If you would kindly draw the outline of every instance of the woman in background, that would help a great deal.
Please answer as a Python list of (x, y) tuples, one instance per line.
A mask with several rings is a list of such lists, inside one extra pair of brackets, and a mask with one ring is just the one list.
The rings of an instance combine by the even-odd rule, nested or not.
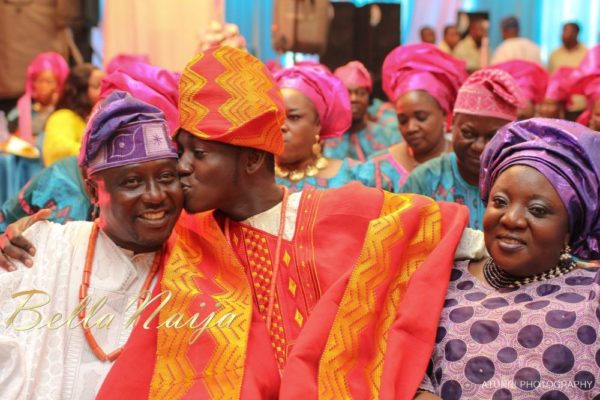
[[(18, 100), (17, 105), (7, 116), (8, 128), (9, 132), (24, 140), (21, 146), (6, 146), (6, 152), (0, 152), (0, 203), (11, 197), (34, 175), (42, 169), (42, 163), (39, 157), (39, 149), (42, 143), (44, 127), (49, 116), (54, 110), (57, 102), (62, 92), (64, 82), (69, 72), (69, 68), (65, 60), (60, 54), (53, 52), (45, 52), (35, 57), (28, 67), (25, 85), (25, 94)], [(12, 151), (8, 151), (8, 147), (13, 147)], [(9, 140), (16, 140), (14, 136)]]
[(467, 77), (463, 61), (458, 60), (429, 44), (421, 43), (398, 47), (388, 54), (383, 65), (383, 88), (389, 98), (395, 105), (399, 126), (404, 142), (391, 146), (386, 152), (373, 155), (369, 161), (357, 167), (354, 172), (357, 179), (366, 185), (400, 193), (402, 184), (410, 172), (418, 165), (452, 150), (451, 143), (445, 136), (446, 128), (459, 88)]
[(72, 69), (65, 82), (63, 95), (57, 105), (57, 109), (47, 120), (42, 148), (43, 165), (48, 166), (61, 159), (74, 155), (78, 155), (87, 119), (94, 105), (99, 99), (101, 81), (104, 75), (102, 71), (90, 64), (81, 64)]
[(321, 141), (341, 136), (351, 125), (352, 114), (348, 92), (340, 79), (323, 69), (308, 65), (284, 69), (274, 76), (281, 90), (286, 110), (286, 120), (282, 128), (285, 146), (283, 153), (276, 158), (276, 174), (278, 182), (290, 188), (292, 192), (300, 191), (306, 186), (321, 188), (330, 188), (342, 186), (353, 179), (350, 169), (351, 163), (348, 159), (340, 160), (323, 157)]
[(398, 129), (391, 129), (371, 120), (367, 112), (372, 91), (372, 79), (370, 74), (363, 64), (358, 61), (352, 61), (334, 70), (334, 75), (343, 82), (348, 91), (352, 109), (352, 124), (348, 131), (339, 137), (331, 139), (325, 141), (323, 151), (326, 157), (344, 160), (346, 157), (363, 162), (374, 153), (384, 150), (401, 141), (401, 137)]
[(53, 52), (46, 52), (38, 55), (27, 68), (27, 74), (25, 86), (25, 94), (17, 101), (17, 107), (10, 112), (7, 117), (10, 133), (16, 133), (23, 139), (35, 144), (35, 138), (43, 131), (46, 120), (53, 111), (62, 93), (65, 80), (69, 72), (69, 68), (65, 60), (60, 54)]

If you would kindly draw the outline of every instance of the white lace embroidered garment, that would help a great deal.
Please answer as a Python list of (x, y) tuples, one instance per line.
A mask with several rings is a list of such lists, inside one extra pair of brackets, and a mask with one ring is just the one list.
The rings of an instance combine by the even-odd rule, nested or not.
[[(26, 231), (25, 235), (37, 249), (33, 268), (29, 269), (19, 263), (17, 272), (0, 272), (0, 399), (93, 399), (110, 369), (112, 363), (99, 361), (86, 341), (75, 310), (79, 304), (79, 291), (92, 224), (88, 222), (73, 222), (63, 225), (46, 222), (38, 222)], [(155, 253), (134, 254), (117, 246), (101, 232), (97, 241), (89, 294), (91, 301), (87, 308), (87, 315), (91, 314), (93, 304), (105, 297), (107, 301), (90, 320), (90, 325), (106, 314), (115, 316), (106, 329), (92, 328), (92, 332), (102, 349), (108, 354), (126, 343), (133, 327), (128, 321), (135, 311), (136, 303), (127, 309), (128, 302), (137, 296), (149, 271)], [(28, 305), (40, 304), (49, 296), (50, 301), (47, 305), (36, 308), (41, 317), (33, 311), (20, 311), (13, 323), (7, 327), (7, 320), (26, 299), (25, 295), (12, 298), (13, 294), (34, 289), (43, 291), (49, 295), (36, 294), (29, 300)], [(63, 315), (53, 324), (57, 329), (46, 326), (57, 312)], [(35, 325), (32, 329), (18, 331), (16, 327), (25, 327)]]

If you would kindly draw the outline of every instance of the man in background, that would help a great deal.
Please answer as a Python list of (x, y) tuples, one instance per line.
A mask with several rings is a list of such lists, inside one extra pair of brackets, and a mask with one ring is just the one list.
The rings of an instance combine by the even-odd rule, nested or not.
[(503, 41), (496, 50), (491, 61), (491, 65), (503, 62), (517, 59), (526, 60), (541, 64), (541, 52), (539, 47), (529, 39), (520, 37), (520, 25), (518, 19), (514, 15), (501, 20), (501, 26)]
[(465, 61), (467, 72), (471, 73), (480, 68), (481, 68), (482, 48), (482, 40), (487, 34), (485, 23), (485, 19), (475, 19), (470, 21), (468, 35), (456, 45), (453, 52), (455, 57)]
[[(587, 47), (578, 41), (578, 35), (580, 31), (579, 25), (575, 22), (569, 22), (564, 24), (561, 38), (563, 45), (553, 51), (550, 55), (548, 65), (548, 72), (552, 74), (561, 67), (577, 68), (587, 53)], [(582, 112), (586, 107), (586, 103), (585, 96), (579, 95), (573, 95), (570, 102), (567, 103), (567, 113), (573, 117)]]
[(549, 58), (548, 71), (551, 74), (561, 67), (568, 67), (577, 68), (587, 53), (587, 47), (578, 41), (578, 35), (580, 31), (579, 25), (575, 22), (569, 22), (564, 24), (561, 38), (563, 45), (552, 52)]
[(433, 44), (435, 44), (436, 40), (436, 36), (435, 32), (432, 27), (428, 26), (425, 26), (421, 28), (420, 32), (421, 42)]
[(453, 54), (454, 49), (460, 41), (460, 36), (457, 27), (454, 25), (448, 25), (444, 28), (443, 35), (443, 39), (440, 44), (439, 47), (441, 50), (449, 54)]

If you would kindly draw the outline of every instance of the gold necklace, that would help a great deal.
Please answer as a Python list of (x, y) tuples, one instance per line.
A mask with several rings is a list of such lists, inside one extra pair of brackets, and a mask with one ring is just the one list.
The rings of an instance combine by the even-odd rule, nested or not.
[(289, 169), (276, 165), (275, 170), (276, 176), (281, 178), (285, 178), (291, 181), (299, 181), (307, 177), (311, 177), (315, 176), (328, 165), (328, 160), (322, 156), (318, 156), (314, 161), (314, 162), (306, 166), (302, 169)]

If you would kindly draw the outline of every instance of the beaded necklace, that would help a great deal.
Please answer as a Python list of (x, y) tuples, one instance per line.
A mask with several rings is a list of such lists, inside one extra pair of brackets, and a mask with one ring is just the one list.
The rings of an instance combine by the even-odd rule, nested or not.
[(558, 264), (553, 268), (542, 273), (526, 277), (517, 277), (506, 272), (499, 267), (491, 257), (483, 264), (483, 274), (487, 282), (495, 289), (506, 288), (517, 288), (530, 283), (537, 282), (557, 277), (565, 274), (573, 270), (577, 263), (570, 257), (561, 258)]
[[(92, 268), (96, 244), (99, 231), (98, 221), (94, 221), (87, 250), (82, 282), (80, 286), (79, 297), (81, 303), (87, 298), (92, 272)], [(85, 319), (87, 306), (83, 303), (83, 305), (78, 315), (87, 342), (97, 358), (103, 361), (113, 361), (122, 353), (123, 346), (120, 347), (108, 354), (104, 352), (94, 337)], [(150, 285), (155, 275), (157, 274), (162, 252), (162, 251), (156, 253), (150, 270), (142, 287), (140, 296), (137, 305), (138, 309), (147, 296)]]

